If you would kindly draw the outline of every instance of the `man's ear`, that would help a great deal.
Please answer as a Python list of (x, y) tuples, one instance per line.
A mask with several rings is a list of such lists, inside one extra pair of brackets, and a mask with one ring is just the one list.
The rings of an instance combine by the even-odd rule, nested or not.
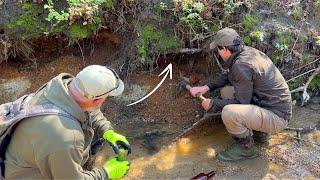
[(102, 104), (104, 100), (103, 98), (98, 98), (100, 99), (94, 99), (93, 101), (93, 105), (97, 106), (98, 105)]

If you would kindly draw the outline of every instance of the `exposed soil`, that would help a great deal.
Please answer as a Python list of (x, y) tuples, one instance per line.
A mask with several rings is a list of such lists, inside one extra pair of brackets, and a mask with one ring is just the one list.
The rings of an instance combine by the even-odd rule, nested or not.
[[(190, 67), (188, 63), (174, 62), (174, 75), (173, 80), (167, 79), (161, 87), (146, 100), (139, 104), (128, 107), (126, 105), (141, 98), (149, 92), (162, 80), (158, 75), (165, 66), (164, 64), (150, 74), (132, 75), (125, 80), (126, 88), (124, 95), (119, 98), (110, 98), (102, 108), (103, 112), (114, 125), (117, 130), (128, 137), (133, 147), (133, 153), (129, 156), (131, 167), (125, 179), (189, 179), (201, 172), (216, 171), (216, 179), (299, 179), (311, 179), (320, 178), (320, 131), (315, 131), (309, 134), (303, 135), (303, 138), (317, 145), (302, 141), (301, 145), (294, 139), (295, 133), (286, 131), (273, 135), (267, 144), (255, 146), (261, 151), (258, 158), (237, 163), (228, 163), (219, 161), (215, 157), (217, 152), (229, 145), (232, 141), (222, 123), (210, 119), (201, 126), (192, 131), (184, 140), (177, 144), (172, 141), (185, 129), (201, 118), (204, 113), (201, 109), (199, 100), (191, 97), (187, 92), (183, 91), (177, 95), (179, 73), (176, 70)], [(117, 62), (105, 60), (112, 49), (97, 47), (92, 57), (87, 57), (85, 62), (79, 54), (64, 56), (41, 61), (37, 69), (18, 69), (16, 64), (1, 64), (0, 71), (0, 79), (1, 85), (8, 82), (22, 78), (31, 82), (24, 87), (24, 92), (15, 91), (16, 89), (9, 91), (1, 91), (1, 103), (10, 100), (12, 96), (8, 92), (12, 92), (17, 96), (34, 91), (40, 86), (61, 72), (67, 72), (75, 75), (84, 65), (93, 64), (101, 64), (118, 67)], [(313, 101), (305, 107), (294, 107), (294, 118), (290, 123), (290, 127), (306, 127), (319, 121), (319, 101)], [(200, 58), (191, 71), (185, 71), (199, 74), (197, 78), (208, 77), (208, 63)], [(115, 155), (107, 145), (98, 153), (94, 166), (101, 166), (105, 160)], [(200, 85), (206, 81), (194, 81)]]

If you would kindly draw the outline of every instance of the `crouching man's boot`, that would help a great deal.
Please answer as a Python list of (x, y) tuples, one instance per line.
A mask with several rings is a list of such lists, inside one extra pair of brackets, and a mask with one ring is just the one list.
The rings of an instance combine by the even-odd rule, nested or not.
[(269, 138), (269, 134), (267, 133), (262, 132), (258, 131), (253, 131), (253, 136), (254, 142), (264, 143), (268, 142)]
[(257, 154), (253, 146), (253, 139), (250, 135), (244, 138), (233, 137), (233, 138), (235, 141), (235, 143), (234, 144), (218, 154), (218, 159), (224, 161), (231, 161), (233, 162), (242, 160), (249, 159), (257, 157)]

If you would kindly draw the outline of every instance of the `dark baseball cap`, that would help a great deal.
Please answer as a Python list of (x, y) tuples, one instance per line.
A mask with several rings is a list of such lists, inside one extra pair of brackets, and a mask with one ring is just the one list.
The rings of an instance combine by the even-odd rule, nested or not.
[(217, 47), (218, 46), (225, 46), (240, 45), (242, 40), (241, 41), (241, 37), (239, 35), (234, 29), (226, 27), (226, 28), (219, 30), (215, 36), (213, 42), (210, 43), (210, 49), (213, 49)]

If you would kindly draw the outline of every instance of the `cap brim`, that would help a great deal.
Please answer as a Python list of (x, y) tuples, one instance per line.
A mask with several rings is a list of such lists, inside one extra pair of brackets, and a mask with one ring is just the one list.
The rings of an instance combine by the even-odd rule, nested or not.
[(211, 42), (213, 43), (210, 43), (210, 48), (211, 50), (215, 48), (217, 45), (216, 46), (215, 42)]
[(108, 96), (118, 96), (122, 94), (124, 90), (124, 85), (123, 81), (119, 79), (119, 87), (108, 94)]

